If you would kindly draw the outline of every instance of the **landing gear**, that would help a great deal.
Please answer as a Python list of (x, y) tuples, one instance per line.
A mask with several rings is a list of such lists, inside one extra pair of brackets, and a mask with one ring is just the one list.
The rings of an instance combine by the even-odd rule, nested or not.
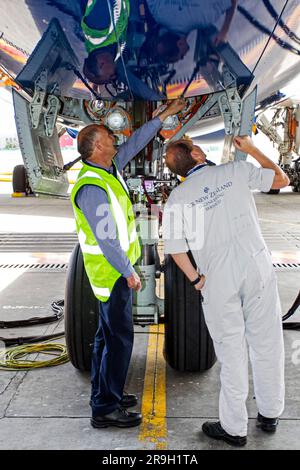
[[(274, 107), (273, 117), (270, 119), (264, 111), (257, 118), (257, 128), (263, 132), (277, 147), (279, 154), (279, 165), (288, 176), (290, 180), (290, 185), (292, 188), (293, 192), (300, 192), (300, 159), (299, 155), (300, 149), (300, 129), (299, 125), (300, 121), (300, 104), (291, 102), (288, 107), (279, 103), (278, 107)], [(278, 194), (280, 190), (272, 190), (267, 194)]]
[(200, 293), (196, 291), (194, 287), (190, 285), (186, 277), (174, 262), (169, 255), (165, 261), (165, 356), (166, 360), (171, 367), (180, 371), (198, 372), (207, 370), (213, 366), (216, 360), (213, 344), (204, 320)]
[[(165, 342), (165, 358), (171, 367), (182, 372), (187, 371), (199, 372), (209, 369), (214, 364), (216, 360), (212, 342), (205, 324), (203, 314), (200, 297), (194, 288), (189, 285), (184, 276), (169, 256), (165, 266), (165, 293), (166, 299), (165, 303), (166, 315)], [(98, 302), (93, 293), (84, 268), (82, 253), (78, 244), (73, 251), (69, 264), (65, 294), (65, 333), (68, 352), (70, 360), (74, 367), (82, 371), (90, 371), (94, 338), (98, 323)]]
[(288, 174), (293, 183), (293, 192), (300, 192), (300, 157), (293, 162), (293, 166), (291, 170), (291, 176), (288, 172)]

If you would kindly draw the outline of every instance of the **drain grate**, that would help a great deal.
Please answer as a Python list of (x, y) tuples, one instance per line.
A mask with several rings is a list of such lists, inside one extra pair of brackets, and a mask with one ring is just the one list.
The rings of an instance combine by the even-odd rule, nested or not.
[[(48, 263), (40, 264), (42, 263), (36, 264), (25, 264), (18, 263), (20, 264), (13, 264), (8, 263), (4, 264), (0, 264), (0, 269), (21, 269), (27, 272), (66, 272), (68, 267), (68, 263)], [(276, 271), (280, 271), (293, 270), (293, 271), (298, 270), (300, 271), (300, 263), (272, 263)]]
[(273, 265), (276, 271), (296, 270), (300, 270), (300, 263), (273, 263)]
[(300, 236), (299, 232), (275, 232), (268, 229), (263, 228), (262, 231), (263, 236), (268, 246), (271, 250), (275, 250), (300, 249)]
[(71, 252), (78, 240), (76, 233), (6, 233), (0, 232), (0, 252)]
[(0, 269), (6, 270), (7, 269), (21, 269), (27, 272), (66, 272), (68, 267), (68, 263), (59, 263), (29, 264), (20, 264), (22, 263), (16, 264), (11, 264), (8, 263), (4, 264), (0, 264)]

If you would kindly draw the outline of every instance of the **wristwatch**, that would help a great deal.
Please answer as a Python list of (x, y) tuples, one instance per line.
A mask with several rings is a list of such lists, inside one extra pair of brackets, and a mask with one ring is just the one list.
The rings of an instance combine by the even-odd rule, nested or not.
[(198, 276), (195, 280), (190, 282), (191, 285), (194, 286), (199, 283), (203, 275), (202, 274), (198, 274)]

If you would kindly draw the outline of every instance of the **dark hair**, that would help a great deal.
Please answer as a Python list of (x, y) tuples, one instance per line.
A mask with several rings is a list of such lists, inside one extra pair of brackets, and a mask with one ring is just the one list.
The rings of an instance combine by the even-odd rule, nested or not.
[(180, 36), (172, 32), (166, 32), (160, 37), (159, 38), (158, 43), (162, 43), (164, 48), (164, 51), (161, 57), (165, 62), (169, 63), (173, 63), (178, 61), (179, 47), (178, 49), (177, 43), (180, 38)]
[(167, 147), (166, 151), (174, 150), (172, 161), (166, 162), (167, 166), (170, 170), (170, 171), (183, 177), (186, 177), (187, 173), (195, 166), (197, 162), (193, 158), (191, 154), (192, 146), (190, 143), (184, 142), (171, 142)]
[[(180, 38), (178, 34), (168, 31), (164, 29), (161, 30), (160, 26), (156, 24), (156, 26), (149, 30), (144, 43), (141, 48), (140, 53), (139, 60), (144, 57), (148, 61), (154, 62), (173, 63), (178, 60), (179, 49), (177, 43)], [(164, 49), (162, 54), (158, 54), (157, 48), (160, 43), (162, 44)]]
[(102, 48), (96, 49), (89, 53), (88, 57), (84, 61), (83, 72), (86, 78), (95, 84), (99, 85), (109, 83), (110, 80), (105, 79), (101, 75), (101, 70), (98, 65), (97, 58), (105, 53), (110, 53), (114, 58), (114, 50), (111, 46), (107, 46)]
[(90, 124), (82, 129), (79, 133), (77, 139), (77, 147), (78, 151), (81, 156), (83, 161), (87, 160), (92, 154), (93, 153), (95, 140), (99, 132), (99, 127), (100, 129), (101, 125), (95, 124)]

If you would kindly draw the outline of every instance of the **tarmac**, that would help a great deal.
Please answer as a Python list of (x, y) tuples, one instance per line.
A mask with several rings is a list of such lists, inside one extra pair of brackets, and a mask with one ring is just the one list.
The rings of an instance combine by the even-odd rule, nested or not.
[[(90, 426), (90, 410), (89, 406), (90, 384), (89, 374), (80, 372), (74, 368), (70, 362), (59, 366), (25, 371), (0, 371), (0, 449), (68, 450), (99, 449), (112, 450), (163, 449), (176, 450), (233, 449), (225, 443), (210, 440), (201, 431), (201, 426), (205, 420), (218, 420), (219, 367), (218, 363), (203, 373), (181, 373), (171, 369), (163, 359), (163, 325), (147, 327), (135, 326), (135, 343), (126, 386), (127, 391), (139, 395), (139, 404), (137, 410), (143, 409), (144, 423), (139, 427), (124, 430), (116, 428), (94, 429)], [(44, 316), (52, 313), (50, 304), (54, 300), (63, 298), (67, 264), (72, 248), (76, 242), (72, 210), (69, 200), (27, 197), (23, 198), (12, 198), (8, 195), (0, 195), (0, 320), (24, 319), (34, 316)], [(300, 218), (299, 213), (300, 195), (289, 190), (273, 196), (255, 193), (261, 227), (275, 264), (283, 312), (288, 310), (298, 294), (300, 282)], [(269, 435), (256, 428), (255, 420), (257, 413), (251, 376), (248, 402), (249, 420), (248, 444), (244, 449), (300, 449), (300, 333), (296, 331), (284, 331), (286, 358), (286, 405), (276, 434)], [(63, 329), (63, 321), (56, 323), (26, 328), (0, 330), (0, 336), (10, 337), (49, 334)], [(300, 321), (299, 310), (289, 321)], [(65, 342), (62, 338), (51, 342)]]

